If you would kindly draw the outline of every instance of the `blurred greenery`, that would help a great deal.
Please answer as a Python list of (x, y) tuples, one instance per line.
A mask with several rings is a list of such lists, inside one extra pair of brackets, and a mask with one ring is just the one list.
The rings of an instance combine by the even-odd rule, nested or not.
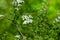
[[(24, 2), (18, 4), (17, 0), (0, 0), (0, 17), (1, 15), (0, 20), (0, 40), (60, 40), (60, 0), (23, 0)], [(22, 15), (32, 15), (33, 17), (33, 22), (28, 24), (23, 24)], [(1, 16), (2, 15), (4, 16)]]

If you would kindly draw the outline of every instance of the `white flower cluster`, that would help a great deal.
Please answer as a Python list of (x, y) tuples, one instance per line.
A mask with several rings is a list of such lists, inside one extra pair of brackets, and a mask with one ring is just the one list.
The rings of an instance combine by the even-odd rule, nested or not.
[(28, 24), (33, 22), (33, 19), (32, 21), (33, 17), (30, 15), (26, 16), (28, 15), (23, 15), (22, 18), (24, 22), (22, 23), (24, 24)]
[(25, 2), (22, 0), (17, 0), (18, 4), (19, 3)]
[(18, 6), (21, 6), (21, 4), (19, 4), (25, 2), (22, 0), (17, 0), (18, 4)]
[[(25, 2), (22, 0), (13, 0), (12, 3), (12, 5), (17, 6), (17, 7), (14, 9), (19, 10), (18, 6), (21, 6), (23, 5), (21, 4)], [(17, 3), (18, 3), (18, 4), (17, 5)]]

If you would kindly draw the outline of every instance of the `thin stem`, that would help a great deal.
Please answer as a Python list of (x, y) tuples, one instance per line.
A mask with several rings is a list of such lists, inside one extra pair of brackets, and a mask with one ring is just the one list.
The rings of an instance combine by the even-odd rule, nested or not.
[(20, 33), (23, 38), (23, 35), (20, 29), (19, 28), (18, 24), (16, 24), (17, 29), (19, 33), (19, 35)]

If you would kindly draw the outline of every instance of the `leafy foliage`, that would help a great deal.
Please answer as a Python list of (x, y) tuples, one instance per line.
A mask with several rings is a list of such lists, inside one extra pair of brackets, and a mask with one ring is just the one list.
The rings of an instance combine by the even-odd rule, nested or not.
[[(22, 0), (24, 1), (21, 0), (19, 4), (18, 2), (20, 1), (14, 0), (0, 0), (0, 15), (4, 15), (5, 16), (0, 16), (0, 40), (60, 40), (60, 0), (55, 1), (57, 0)], [(31, 23), (23, 24), (24, 21), (22, 17), (23, 15), (27, 15), (27, 18), (25, 18), (30, 21), (31, 20), (27, 19), (28, 17), (28, 15), (30, 15), (34, 18), (32, 18), (33, 21)]]

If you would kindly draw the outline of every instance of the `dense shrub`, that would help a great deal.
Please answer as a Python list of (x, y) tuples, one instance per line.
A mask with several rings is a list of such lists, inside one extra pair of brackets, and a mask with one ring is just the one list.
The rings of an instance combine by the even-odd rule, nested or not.
[(0, 0), (0, 40), (60, 40), (60, 0), (55, 1), (57, 0), (19, 0), (21, 1), (17, 0)]

